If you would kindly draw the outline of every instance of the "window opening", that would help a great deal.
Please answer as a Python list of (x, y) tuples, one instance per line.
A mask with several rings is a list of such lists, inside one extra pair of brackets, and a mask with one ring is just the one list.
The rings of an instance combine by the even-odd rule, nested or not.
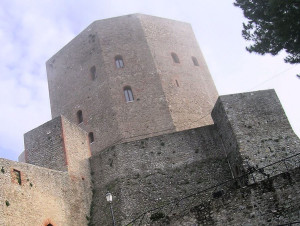
[(171, 53), (171, 55), (173, 59), (174, 63), (180, 63), (179, 59), (176, 53)]
[(96, 76), (96, 67), (94, 66), (92, 67), (91, 67), (90, 71), (91, 79), (94, 80), (95, 80)]
[(15, 182), (17, 182), (20, 186), (21, 184), (21, 172), (15, 169), (13, 169), (13, 178)]
[(93, 132), (91, 132), (88, 134), (89, 140), (89, 142), (92, 143), (94, 142), (94, 137)]
[(115, 61), (117, 69), (118, 68), (123, 68), (124, 66), (124, 64), (122, 56), (119, 55), (115, 57)]
[(179, 87), (179, 84), (177, 80), (175, 80), (176, 82), (177, 87)]
[(196, 57), (192, 57), (192, 60), (195, 66), (199, 66), (199, 64)]
[(133, 94), (131, 88), (132, 87), (125, 87), (124, 89), (124, 93), (126, 101), (127, 102), (132, 102), (134, 99)]
[(82, 112), (80, 109), (77, 113), (77, 118), (78, 124), (82, 123), (83, 121), (83, 117)]
[(236, 164), (235, 168), (236, 174), (238, 177), (240, 175), (240, 171), (238, 166)]

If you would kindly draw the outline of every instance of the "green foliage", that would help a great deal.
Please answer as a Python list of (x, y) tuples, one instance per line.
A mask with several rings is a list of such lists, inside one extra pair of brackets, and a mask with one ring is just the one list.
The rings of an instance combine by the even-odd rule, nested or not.
[(7, 207), (10, 206), (9, 200), (8, 202), (6, 199), (5, 203)]
[(284, 60), (288, 63), (294, 64), (295, 63), (300, 63), (300, 0), (236, 0), (234, 5), (242, 9), (245, 17), (248, 19), (248, 23), (243, 23), (243, 27), (242, 36), (248, 41), (252, 43), (250, 46), (246, 47), (247, 51), (262, 54), (269, 53), (273, 55), (278, 54), (281, 50), (285, 50), (288, 55)]
[(1, 171), (4, 175), (5, 171), (3, 167), (2, 166)]

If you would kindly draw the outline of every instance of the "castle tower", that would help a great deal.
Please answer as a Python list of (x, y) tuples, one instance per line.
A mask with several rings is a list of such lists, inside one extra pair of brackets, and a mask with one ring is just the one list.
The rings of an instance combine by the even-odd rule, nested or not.
[(47, 62), (47, 67), (51, 102), (52, 120), (24, 134), (25, 151), (20, 157), (24, 164), (0, 158), (0, 225), (111, 225), (110, 204), (104, 199), (108, 191), (113, 195), (116, 225), (279, 225), (299, 221), (299, 185), (300, 141), (290, 126), (274, 90), (258, 91), (217, 97), (217, 93), (190, 26), (185, 23), (149, 16), (137, 14), (94, 22)]
[(177, 21), (139, 14), (133, 14), (94, 22), (47, 62), (47, 69), (52, 117), (63, 115), (89, 133), (92, 153), (98, 152), (114, 144), (143, 138), (213, 124), (210, 114), (218, 95), (209, 72), (190, 25), (186, 23)]

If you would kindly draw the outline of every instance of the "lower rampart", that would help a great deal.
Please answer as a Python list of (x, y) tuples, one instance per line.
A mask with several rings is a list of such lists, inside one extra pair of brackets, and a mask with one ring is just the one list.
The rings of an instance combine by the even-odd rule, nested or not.
[(143, 212), (163, 204), (177, 198), (183, 197), (213, 184), (218, 184), (221, 180), (231, 179), (231, 173), (222, 148), (222, 145), (213, 125), (199, 128), (140, 140), (117, 145), (101, 152), (91, 158), (91, 167), (93, 180), (94, 184), (92, 210), (92, 222), (96, 225), (108, 225), (111, 223), (110, 208), (105, 199), (105, 193), (109, 191), (114, 195), (113, 207), (116, 215), (117, 225), (123, 225), (127, 223), (129, 219), (133, 219)]
[(21, 225), (32, 225), (43, 226), (51, 223), (53, 226), (74, 225), (86, 225), (90, 207), (86, 197), (89, 192), (90, 187), (86, 187), (86, 182), (80, 179), (70, 178), (67, 172), (62, 172), (48, 169), (24, 163), (20, 163), (4, 159), (0, 159), (0, 209), (0, 225), (10, 226)]
[[(188, 210), (186, 215), (180, 218), (176, 216), (166, 216), (161, 214), (162, 218), (158, 219), (153, 218), (148, 221), (146, 225), (172, 225), (176, 226), (199, 225), (221, 225), (219, 226), (243, 225), (300, 225), (300, 193), (299, 189), (300, 183), (300, 168), (295, 169), (256, 183), (240, 188), (232, 188), (223, 194), (217, 197), (212, 197), (204, 202), (198, 202), (198, 204), (189, 206)], [(146, 220), (140, 218), (131, 225), (145, 224)], [(159, 216), (159, 209), (150, 214)]]

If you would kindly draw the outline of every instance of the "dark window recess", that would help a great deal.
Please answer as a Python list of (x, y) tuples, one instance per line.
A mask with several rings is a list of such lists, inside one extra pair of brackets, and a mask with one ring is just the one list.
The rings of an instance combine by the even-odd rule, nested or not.
[(224, 195), (224, 191), (222, 190), (218, 190), (220, 191), (213, 192), (212, 196), (213, 194), (213, 198), (219, 198)]
[(54, 226), (51, 224), (47, 224), (47, 226)]
[(171, 55), (173, 59), (174, 63), (180, 63), (179, 59), (176, 53), (171, 53)]
[(96, 67), (94, 66), (92, 67), (91, 67), (90, 71), (91, 79), (94, 80), (96, 79)]
[(82, 123), (83, 121), (83, 115), (81, 110), (80, 109), (77, 113), (77, 118), (78, 124)]
[(177, 87), (179, 87), (179, 84), (177, 80), (175, 80), (176, 82)]
[(21, 184), (21, 172), (15, 169), (13, 169), (13, 178), (15, 182), (17, 182), (20, 186)]
[(235, 171), (237, 178), (240, 174), (240, 171), (238, 166), (236, 164), (235, 167)]
[(115, 57), (115, 61), (117, 69), (118, 68), (123, 68), (124, 66), (124, 64), (122, 56), (119, 55)]
[(199, 65), (198, 61), (196, 57), (192, 57), (192, 60), (195, 66), (199, 66)]
[(89, 142), (92, 143), (94, 142), (94, 137), (93, 132), (91, 132), (88, 134), (89, 140)]
[(133, 93), (131, 89), (132, 88), (128, 86), (124, 88), (124, 93), (126, 102), (132, 102), (134, 100)]

